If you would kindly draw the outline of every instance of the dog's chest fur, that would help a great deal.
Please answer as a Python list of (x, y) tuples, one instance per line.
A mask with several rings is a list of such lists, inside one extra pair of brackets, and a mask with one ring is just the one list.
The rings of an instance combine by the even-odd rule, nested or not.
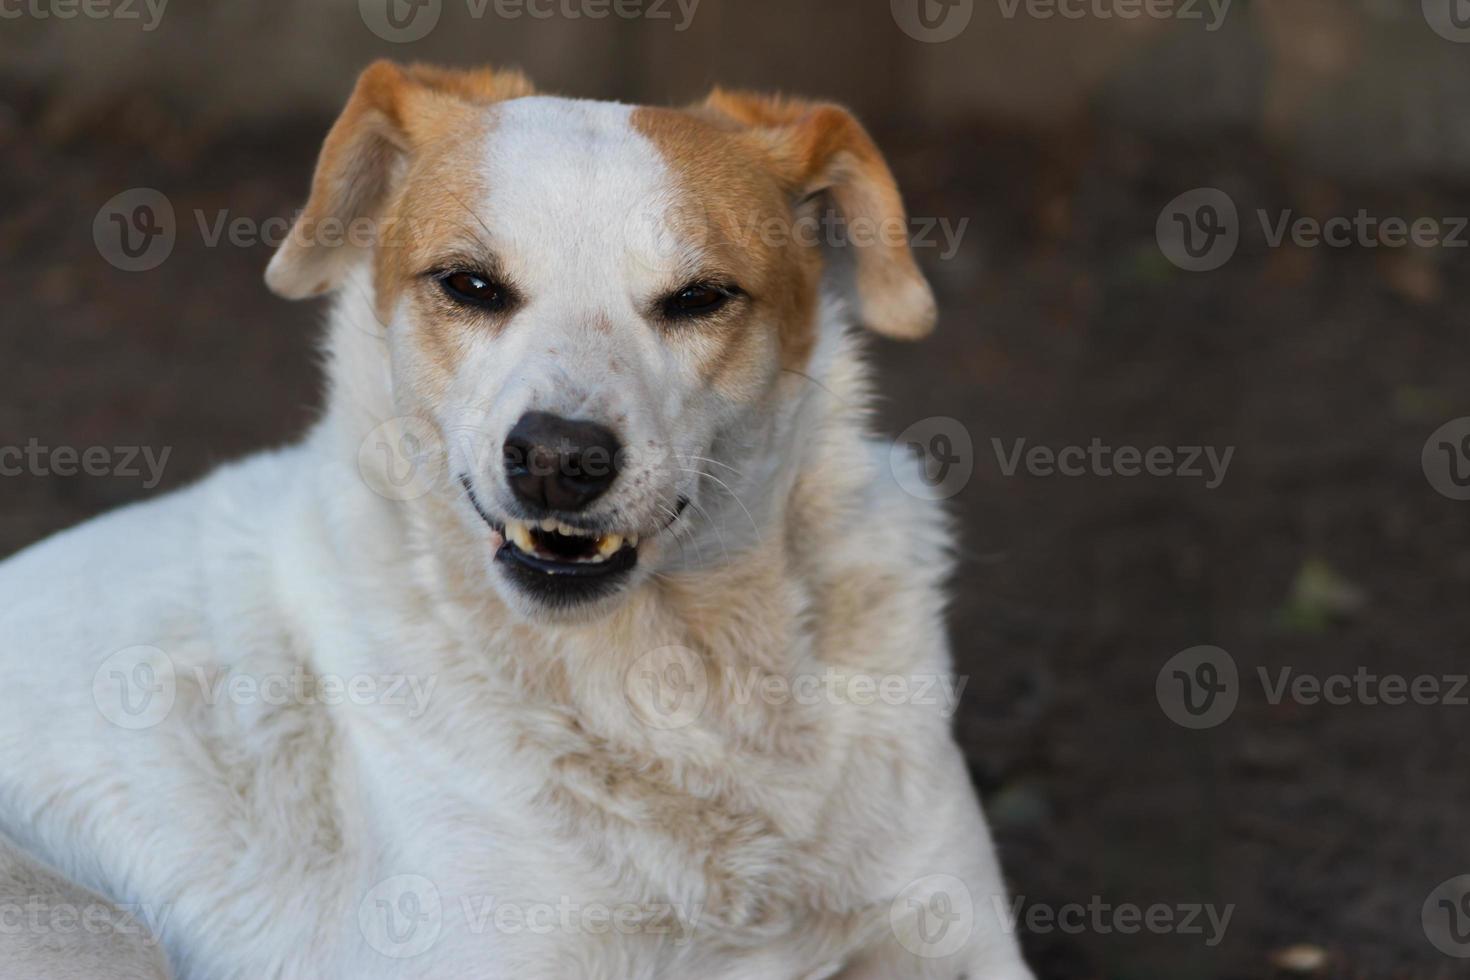
[[(314, 705), (240, 709), (182, 683), (179, 710), (197, 737), (193, 793), (216, 807), (177, 851), (181, 866), (160, 877), (178, 890), (138, 898), (174, 904), (171, 942), (188, 952), (186, 977), (283, 975), (592, 977), (747, 976), (752, 955), (816, 970), (849, 952), (887, 911), (872, 907), (904, 855), (878, 843), (912, 815), (924, 772), (911, 757), (944, 728), (913, 712), (833, 703), (829, 695), (794, 697), (789, 678), (836, 669), (878, 674), (916, 669), (914, 654), (895, 638), (943, 649), (913, 598), (927, 593), (922, 580), (898, 587), (892, 570), (845, 560), (840, 549), (818, 547), (835, 568), (798, 568), (778, 535), (747, 556), (687, 583), (675, 579), (641, 593), (608, 622), (553, 630), (506, 620), (504, 613), (456, 600), (474, 581), (456, 582), (453, 561), (411, 561), (419, 585), (356, 598), (350, 615), (318, 592), (297, 594), (286, 580), (263, 588), (285, 606), (266, 617), (237, 615), (240, 603), (262, 601), (232, 560), (230, 585), (210, 589), (212, 630), (264, 619), (278, 628), (206, 644), (212, 650), (250, 650), (230, 667), (233, 674), (280, 674), (300, 668), (341, 677), (411, 674), (430, 682), (428, 712), (371, 704), (327, 712)], [(402, 909), (406, 881), (413, 909), (436, 903), (427, 949), (374, 932)], [(293, 578), (342, 582), (351, 570), (310, 567), (334, 554), (304, 531), (306, 547), (277, 558)], [(221, 922), (250, 922), (260, 935), (249, 963), (222, 960), (212, 932)], [(326, 899), (287, 915), (263, 916), (284, 898), (268, 879)], [(809, 514), (805, 531), (821, 546), (820, 514)]]
[[(905, 739), (870, 722), (861, 734), (849, 708), (793, 697), (784, 682), (794, 669), (816, 671), (818, 646), (833, 640), (814, 627), (840, 598), (809, 587), (787, 569), (780, 541), (684, 595), (675, 585), (642, 598), (610, 624), (553, 638), (525, 626), (467, 624), (467, 636), (493, 636), (499, 653), (488, 663), (473, 643), (446, 659), (437, 696), (472, 732), (449, 722), (398, 742), (396, 757), (405, 767), (402, 822), (425, 830), (398, 842), (400, 861), (383, 872), (429, 867), (469, 946), (503, 905), (514, 920), (529, 907), (543, 910), (567, 900), (578, 906), (606, 906), (624, 918), (625, 928), (610, 935), (566, 935), (560, 924), (551, 941), (495, 934), (494, 944), (516, 951), (518, 969), (594, 977), (599, 964), (619, 964), (610, 976), (664, 975), (678, 963), (719, 977), (724, 958), (782, 945), (814, 968), (839, 955), (874, 922), (870, 901), (882, 892), (882, 861), (865, 864), (854, 846), (869, 846), (903, 817), (904, 793), (876, 783), (849, 800), (840, 793), (856, 751), (865, 754), (864, 767), (900, 750)], [(422, 764), (436, 758), (454, 759), (448, 771)], [(481, 759), (463, 759), (463, 746), (478, 746)]]

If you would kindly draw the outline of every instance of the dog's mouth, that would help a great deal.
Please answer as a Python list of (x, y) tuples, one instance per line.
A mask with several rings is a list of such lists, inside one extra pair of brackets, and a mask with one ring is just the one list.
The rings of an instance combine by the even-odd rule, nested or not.
[(500, 521), (491, 517), (479, 499), (468, 476), (460, 479), (476, 512), (501, 540), (494, 559), (519, 588), (553, 606), (571, 606), (611, 594), (637, 566), (642, 546), (678, 521), (689, 504), (688, 498), (681, 498), (668, 523), (653, 535), (581, 528), (553, 518), (533, 522), (511, 519)]
[(577, 528), (554, 519), (547, 519), (535, 524), (509, 520), (501, 532), (506, 541), (497, 555), (498, 560), (515, 562), (528, 570), (547, 576), (602, 577), (626, 572), (636, 565), (640, 540), (640, 536), (597, 532)]

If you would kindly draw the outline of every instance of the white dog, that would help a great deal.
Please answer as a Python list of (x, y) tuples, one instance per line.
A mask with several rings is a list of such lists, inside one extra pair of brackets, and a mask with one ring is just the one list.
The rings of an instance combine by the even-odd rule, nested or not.
[[(908, 249), (901, 198), (877, 149), (853, 117), (833, 106), (718, 92), (696, 109), (666, 110), (538, 97), (516, 73), (445, 71), (380, 63), (367, 70), (327, 140), (308, 204), (267, 273), (270, 286), (291, 299), (335, 293), (328, 346), (330, 392), (323, 418), (301, 444), (228, 467), (190, 489), (89, 522), (0, 564), (0, 827), (72, 884), (49, 882), (40, 866), (0, 887), (0, 914), (32, 897), (93, 889), (157, 933), (176, 975), (193, 980), (424, 978), (428, 980), (803, 980), (813, 978), (1021, 980), (1029, 976), (1007, 924), (1004, 882), (938, 691), (951, 670), (942, 617), (948, 531), (936, 506), (900, 489), (887, 447), (864, 436), (869, 395), (849, 325), (913, 339), (932, 328), (934, 300)], [(88, 976), (160, 976), (145, 947), (136, 954)], [(843, 243), (827, 243), (829, 207), (842, 216)], [(21, 948), (0, 929), (0, 955)]]

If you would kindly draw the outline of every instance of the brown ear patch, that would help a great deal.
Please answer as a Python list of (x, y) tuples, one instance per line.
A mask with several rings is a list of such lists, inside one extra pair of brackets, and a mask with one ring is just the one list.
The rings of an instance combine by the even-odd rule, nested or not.
[(842, 215), (855, 253), (857, 310), (863, 324), (878, 333), (898, 339), (916, 339), (931, 333), (937, 314), (933, 294), (915, 260), (909, 244), (907, 216), (897, 184), (883, 156), (864, 128), (848, 111), (836, 105), (717, 90), (706, 101), (705, 107), (740, 125), (759, 139), (777, 173), (804, 198), (827, 193)]
[(308, 202), (289, 236), (273, 258), (265, 276), (271, 289), (286, 298), (303, 299), (339, 288), (349, 271), (384, 233), (384, 219), (398, 182), (422, 150), (439, 145), (445, 135), (466, 126), (466, 111), (534, 93), (532, 86), (519, 72), (488, 69), (460, 71), (378, 61), (365, 70), (323, 146)]

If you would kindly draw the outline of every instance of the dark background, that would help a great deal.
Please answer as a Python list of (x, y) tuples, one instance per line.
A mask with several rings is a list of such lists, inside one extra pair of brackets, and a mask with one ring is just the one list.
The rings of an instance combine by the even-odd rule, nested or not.
[[(915, 216), (969, 223), (957, 255), (920, 250), (944, 308), (940, 336), (920, 346), (875, 345), (889, 434), (936, 416), (958, 418), (974, 440), (974, 476), (953, 502), (965, 528), (952, 622), (959, 670), (970, 679), (957, 728), (990, 811), (1012, 885), (1028, 906), (1234, 904), (1224, 943), (1210, 949), (1199, 935), (1044, 930), (1023, 937), (1044, 978), (1461, 977), (1470, 971), (1434, 948), (1420, 923), (1421, 907), (1441, 881), (1470, 871), (1470, 706), (1269, 703), (1255, 670), (1443, 677), (1467, 672), (1470, 505), (1436, 493), (1420, 463), (1430, 433), (1470, 411), (1470, 299), (1465, 248), (1271, 247), (1253, 213), (1448, 218), (1469, 215), (1470, 47), (1435, 34), (1417, 1), (1235, 0), (1218, 31), (1185, 19), (1006, 16), (1000, 0), (975, 0), (968, 28), (944, 44), (909, 37), (886, 0), (703, 0), (687, 32), (668, 21), (466, 18), (464, 0), (447, 0), (439, 28), (417, 44), (386, 43), (367, 30), (356, 0), (283, 0), (170, 7), (154, 32), (119, 20), (0, 20), (0, 445), (170, 448), (165, 480), (28, 475), (0, 478), (0, 554), (109, 508), (183, 485), (221, 461), (291, 439), (309, 423), (321, 396), (314, 352), (322, 309), (273, 299), (260, 280), (270, 249), (205, 243), (194, 212), (264, 221), (300, 207), (320, 140), (358, 69), (374, 56), (522, 65), (544, 90), (631, 101), (688, 102), (716, 83), (780, 89), (847, 102), (864, 115), (891, 159)], [(1005, 475), (991, 445), (1235, 446), (1222, 486), (1185, 478)], [(1154, 225), (1171, 199), (1200, 186), (1224, 189), (1241, 208), (1240, 251), (1215, 272), (1184, 273), (1162, 254)], [(1205, 643), (1227, 649), (1241, 670), (1240, 705), (1224, 725), (1196, 732), (1170, 722), (1154, 692), (1159, 671), (1174, 654)], [(163, 191), (179, 215), (176, 248), (159, 268), (134, 274), (110, 266), (92, 240), (99, 207), (138, 186)]]

